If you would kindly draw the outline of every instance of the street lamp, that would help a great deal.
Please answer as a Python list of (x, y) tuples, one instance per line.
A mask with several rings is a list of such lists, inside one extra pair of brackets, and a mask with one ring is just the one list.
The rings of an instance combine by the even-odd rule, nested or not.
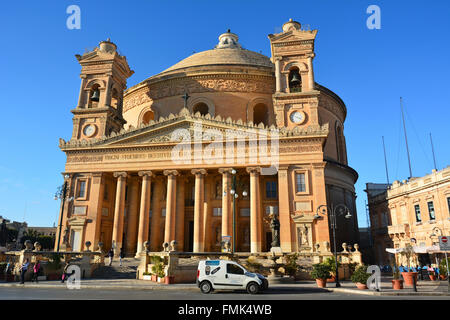
[(336, 285), (335, 283), (336, 288), (340, 287), (338, 269), (338, 262), (336, 242), (336, 228), (337, 230), (336, 220), (337, 216), (341, 216), (345, 213), (345, 218), (348, 219), (352, 217), (349, 208), (343, 204), (336, 205), (335, 207), (332, 203), (331, 206), (325, 205), (320, 205), (317, 209), (316, 213), (313, 218), (316, 220), (320, 218), (320, 213), (326, 216), (328, 215), (333, 231), (334, 254), (335, 258), (335, 271)]
[(62, 186), (59, 186), (55, 194), (54, 199), (55, 200), (56, 200), (60, 199), (62, 202), (60, 210), (60, 219), (58, 228), (59, 228), (57, 243), (57, 250), (55, 251), (59, 252), (62, 227), (63, 214), (65, 202), (66, 198), (69, 201), (73, 201), (74, 198), (68, 196), (68, 180), (70, 176), (66, 173), (64, 176), (64, 182)]
[[(236, 234), (236, 228), (235, 224), (236, 220), (236, 200), (239, 196), (237, 190), (237, 185), (238, 183), (240, 187), (242, 184), (238, 182), (237, 183), (236, 175), (237, 171), (235, 169), (231, 169), (231, 174), (233, 175), (232, 188), (229, 193), (233, 196), (233, 221), (232, 228), (233, 226), (232, 234), (233, 232), (232, 239), (232, 253), (234, 253), (236, 248), (235, 246)], [(242, 192), (242, 196), (245, 197), (249, 194), (245, 190)]]

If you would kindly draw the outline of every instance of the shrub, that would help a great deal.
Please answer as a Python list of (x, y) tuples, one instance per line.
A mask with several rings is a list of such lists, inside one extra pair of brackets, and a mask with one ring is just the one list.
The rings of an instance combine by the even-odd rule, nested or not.
[(156, 264), (161, 263), (163, 259), (159, 256), (150, 256), (150, 260), (151, 264)]
[[(447, 265), (446, 260), (445, 258), (440, 261), (439, 270), (440, 275), (445, 275), (446, 277), (447, 273)], [(450, 256), (448, 259), (447, 257), (448, 264), (450, 267)]]
[(246, 261), (246, 268), (251, 272), (257, 273), (261, 273), (262, 265), (262, 264), (249, 257)]
[(287, 274), (291, 276), (295, 276), (299, 269), (299, 265), (297, 263), (298, 254), (294, 253), (296, 254), (289, 255), (286, 257), (287, 261), (284, 267)]
[(158, 277), (163, 278), (165, 275), (164, 268), (164, 264), (160, 262), (161, 263), (154, 264), (152, 267), (152, 273), (158, 276)]
[[(328, 266), (329, 266), (331, 275), (332, 274), (335, 275), (335, 271), (336, 267), (335, 261), (336, 261), (334, 256), (326, 259), (323, 263)], [(337, 266), (338, 264), (338, 269), (341, 265), (341, 264), (338, 260)]]
[(47, 264), (46, 266), (49, 270), (54, 271), (56, 271), (60, 269), (61, 267), (61, 258), (60, 254), (56, 253), (53, 253), (50, 258), (50, 260)]
[(313, 279), (327, 279), (331, 278), (329, 265), (328, 265), (324, 263), (320, 263), (316, 264), (313, 264), (313, 268), (310, 274)]
[(357, 283), (366, 284), (371, 274), (367, 273), (367, 267), (366, 265), (362, 265), (362, 266), (357, 267), (354, 273), (352, 274), (351, 279), (352, 282)]

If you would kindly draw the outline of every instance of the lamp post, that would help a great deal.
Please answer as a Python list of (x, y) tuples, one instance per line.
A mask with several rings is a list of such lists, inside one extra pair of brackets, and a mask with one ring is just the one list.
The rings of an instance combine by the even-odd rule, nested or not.
[[(237, 171), (234, 169), (232, 169), (231, 172), (233, 176), (232, 184), (232, 188), (230, 191), (231, 196), (232, 194), (233, 200), (233, 212), (232, 217), (233, 221), (232, 226), (232, 253), (234, 253), (236, 249), (235, 245), (236, 233), (236, 228), (235, 224), (236, 220), (236, 200), (239, 196), (237, 190), (237, 184), (238, 184), (236, 176)], [(242, 197), (246, 197), (248, 193), (244, 190), (242, 193)]]
[(338, 265), (338, 260), (336, 242), (336, 231), (337, 227), (336, 225), (336, 221), (337, 216), (341, 216), (345, 213), (345, 218), (348, 219), (352, 217), (350, 211), (346, 205), (342, 204), (337, 205), (331, 204), (331, 206), (325, 205), (320, 205), (317, 209), (314, 219), (319, 219), (321, 214), (328, 215), (333, 231), (334, 254), (335, 258), (335, 270), (336, 276), (335, 274), (336, 282), (335, 287), (337, 288), (341, 286), (339, 282)]
[(69, 175), (65, 173), (64, 178), (64, 182), (62, 186), (58, 187), (58, 188), (55, 194), (54, 199), (56, 200), (60, 199), (62, 202), (60, 210), (60, 218), (58, 228), (59, 229), (57, 243), (57, 250), (55, 251), (59, 252), (60, 247), (60, 243), (62, 228), (63, 214), (65, 202), (65, 200), (72, 201), (74, 197), (68, 197), (68, 183)]

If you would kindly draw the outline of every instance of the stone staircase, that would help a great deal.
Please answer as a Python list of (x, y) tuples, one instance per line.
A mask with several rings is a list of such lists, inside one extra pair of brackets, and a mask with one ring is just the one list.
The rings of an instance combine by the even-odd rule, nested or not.
[(114, 259), (111, 266), (108, 266), (109, 259), (105, 257), (105, 266), (98, 267), (92, 274), (91, 278), (100, 279), (136, 279), (136, 275), (138, 264), (139, 266), (140, 261), (139, 259), (131, 258), (124, 258), (122, 262), (122, 266), (119, 266), (119, 259), (117, 258)]

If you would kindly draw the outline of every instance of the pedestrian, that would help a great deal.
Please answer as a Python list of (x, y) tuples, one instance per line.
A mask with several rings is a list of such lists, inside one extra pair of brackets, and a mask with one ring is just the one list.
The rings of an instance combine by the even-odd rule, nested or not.
[(122, 266), (122, 260), (124, 257), (124, 255), (123, 248), (120, 249), (119, 260), (119, 261), (120, 264), (118, 265)]
[(66, 279), (67, 281), (68, 276), (67, 269), (68, 271), (69, 264), (67, 261), (66, 264), (63, 270), (62, 277), (61, 283), (62, 282), (63, 284)]
[(38, 259), (34, 265), (33, 270), (32, 282), (36, 281), (37, 284), (38, 282), (38, 278), (39, 272), (41, 267), (40, 262)]
[(29, 260), (30, 259), (26, 258), (23, 263), (21, 267), (20, 268), (20, 272), (21, 282), (19, 283), (24, 284), (25, 280), (25, 275), (28, 269), (29, 265)]
[(111, 266), (112, 265), (112, 261), (114, 256), (114, 252), (113, 248), (111, 248), (108, 254), (109, 260), (109, 264), (107, 265)]

